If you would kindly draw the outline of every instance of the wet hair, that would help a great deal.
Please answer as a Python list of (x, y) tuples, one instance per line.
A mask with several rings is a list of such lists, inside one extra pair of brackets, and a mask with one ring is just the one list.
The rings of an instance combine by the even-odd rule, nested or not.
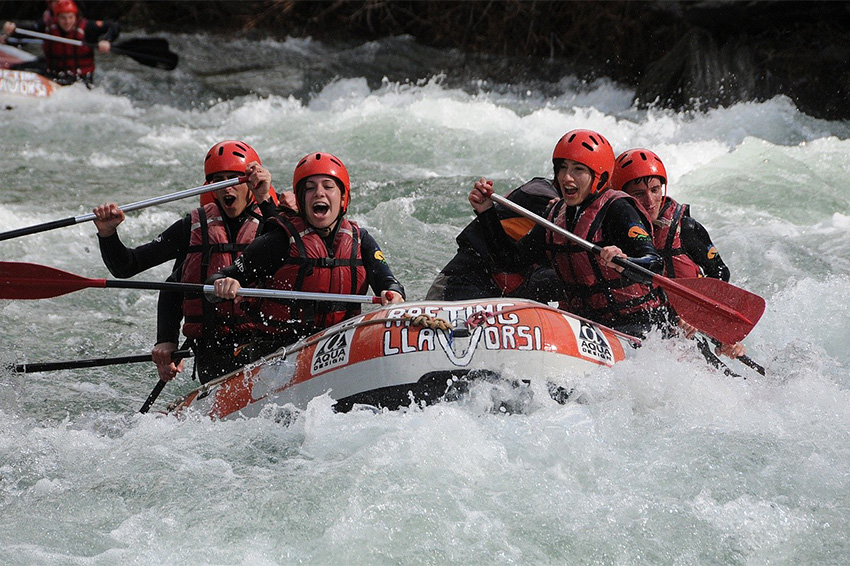
[(658, 175), (646, 175), (648, 176), (639, 177), (631, 180), (625, 183), (622, 190), (625, 192), (626, 187), (633, 185), (637, 185), (642, 184), (648, 187), (649, 183), (652, 179), (657, 179), (662, 183), (662, 187), (666, 184), (664, 178)]

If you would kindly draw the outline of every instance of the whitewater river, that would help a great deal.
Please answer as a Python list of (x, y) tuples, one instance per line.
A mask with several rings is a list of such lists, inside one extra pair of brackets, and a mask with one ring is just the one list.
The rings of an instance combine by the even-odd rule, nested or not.
[[(574, 128), (598, 129), (620, 151), (636, 146), (651, 147), (666, 160), (672, 197), (691, 204), (693, 213), (708, 228), (733, 274), (732, 282), (765, 297), (768, 310), (746, 341), (751, 357), (768, 368), (766, 377), (730, 360), (738, 378), (709, 369), (688, 344), (651, 340), (629, 360), (611, 369), (563, 379), (583, 393), (584, 404), (561, 405), (537, 395), (521, 414), (499, 414), (490, 388), (476, 389), (461, 402), (376, 414), (367, 410), (335, 415), (324, 396), (289, 423), (263, 417), (230, 423), (137, 414), (157, 378), (150, 364), (13, 375), (8, 364), (147, 353), (154, 340), (156, 292), (93, 288), (42, 301), (0, 301), (0, 559), (6, 565), (247, 564), (845, 564), (850, 562), (850, 214), (850, 126), (803, 116), (787, 98), (692, 113), (636, 110), (629, 89), (607, 82), (585, 84), (565, 74), (558, 84), (530, 81), (504, 61), (462, 65), (454, 53), (423, 50), (404, 40), (336, 48), (312, 41), (238, 42), (206, 36), (169, 36), (182, 61), (175, 72), (156, 71), (115, 55), (102, 58), (96, 89), (69, 88), (44, 101), (0, 100), (0, 232), (86, 213), (101, 202), (130, 203), (202, 184), (202, 158), (211, 144), (236, 137), (253, 144), (281, 189), (289, 186), (295, 161), (309, 151), (330, 151), (345, 161), (353, 180), (350, 216), (373, 233), (411, 298), (422, 298), (434, 276), (455, 252), (454, 237), (473, 216), (465, 196), (478, 176), (491, 177), (502, 194), (533, 176), (551, 175), (551, 150), (562, 133)], [(101, 261), (93, 224), (88, 223), (0, 242), (1, 259), (43, 264), (88, 277), (111, 278)], [(131, 213), (119, 230), (128, 246), (146, 243), (197, 203), (193, 198)], [(185, 374), (166, 388), (155, 409), (197, 386)], [(136, 277), (153, 282), (167, 277), (168, 265)], [(516, 81), (486, 80), (493, 67)]]

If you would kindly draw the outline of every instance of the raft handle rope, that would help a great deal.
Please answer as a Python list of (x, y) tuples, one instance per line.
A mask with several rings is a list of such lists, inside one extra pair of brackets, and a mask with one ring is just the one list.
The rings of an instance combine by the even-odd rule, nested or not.
[(449, 332), (453, 331), (455, 328), (453, 324), (441, 318), (431, 316), (426, 314), (422, 314), (413, 316), (405, 313), (400, 319), (409, 321), (411, 326), (420, 326), (433, 329), (434, 330), (441, 330)]

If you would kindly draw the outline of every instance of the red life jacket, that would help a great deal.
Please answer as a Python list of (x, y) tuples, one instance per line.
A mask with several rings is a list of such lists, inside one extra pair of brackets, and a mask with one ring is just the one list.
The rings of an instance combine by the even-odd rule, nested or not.
[[(45, 55), (47, 72), (58, 74), (65, 74), (79, 77), (91, 75), (95, 70), (93, 49), (87, 45), (78, 46), (54, 41), (44, 41), (43, 47)], [(67, 33), (62, 30), (55, 21), (47, 27), (46, 33), (62, 38), (86, 41), (85, 34), (86, 20), (80, 17), (76, 28)]]
[[(214, 202), (192, 211), (190, 241), (187, 255), (183, 263), (181, 281), (187, 283), (204, 283), (209, 276), (232, 264), (245, 248), (254, 240), (260, 223), (260, 219), (253, 207), (249, 207), (247, 216), (232, 242), (220, 209)], [(238, 325), (245, 322), (239, 318), (242, 309), (236, 310), (233, 301), (224, 301), (214, 304), (208, 301), (203, 296), (187, 295), (183, 301), (184, 324), (183, 329), (184, 335), (190, 338), (201, 338), (206, 331), (227, 334)]]
[(687, 254), (683, 247), (681, 240), (681, 224), (682, 218), (689, 215), (689, 204), (680, 204), (668, 197), (654, 224), (653, 237), (654, 245), (664, 261), (664, 275), (670, 278), (690, 278), (702, 276), (702, 272), (700, 268)]
[[(283, 227), (289, 235), (290, 246), (288, 259), (276, 273), (262, 284), (263, 288), (314, 292), (348, 294), (365, 294), (368, 288), (367, 274), (361, 257), (360, 230), (356, 224), (342, 217), (330, 254), (320, 235), (300, 217), (286, 217), (278, 215), (268, 221)], [(261, 299), (252, 311), (258, 311), (259, 321), (252, 325), (252, 329), (293, 340), (319, 331), (360, 313), (360, 304), (319, 301)]]
[[(654, 309), (662, 305), (658, 291), (647, 285), (631, 281), (612, 268), (606, 266), (597, 253), (588, 251), (559, 234), (547, 230), (546, 238), (549, 258), (565, 285), (567, 299), (565, 307), (575, 313), (602, 323), (611, 322), (616, 323), (620, 317), (641, 311)], [(607, 189), (597, 194), (591, 203), (579, 213), (578, 218), (567, 220), (566, 215), (567, 207), (562, 199), (550, 212), (548, 220), (595, 244), (602, 244), (602, 224), (611, 202), (623, 198), (633, 199), (624, 192)]]

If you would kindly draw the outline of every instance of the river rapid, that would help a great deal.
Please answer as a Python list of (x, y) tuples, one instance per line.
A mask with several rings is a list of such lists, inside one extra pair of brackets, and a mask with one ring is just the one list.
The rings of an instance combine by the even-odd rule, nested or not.
[[(347, 163), (354, 189), (349, 214), (374, 235), (411, 299), (423, 298), (434, 276), (456, 251), (454, 236), (474, 217), (466, 198), (475, 178), (490, 177), (501, 195), (534, 176), (551, 176), (551, 151), (561, 134), (573, 128), (597, 129), (620, 151), (640, 145), (660, 153), (670, 174), (669, 193), (707, 227), (732, 273), (732, 282), (766, 298), (766, 314), (746, 340), (750, 356), (768, 369), (766, 377), (730, 360), (739, 378), (708, 368), (690, 344), (651, 338), (627, 362), (582, 376), (564, 376), (585, 402), (561, 405), (540, 394), (514, 415), (498, 411), (498, 400), (512, 393), (491, 385), (474, 388), (462, 401), (381, 413), (364, 410), (336, 415), (326, 395), (284, 422), (271, 416), (230, 422), (137, 413), (157, 379), (152, 364), (139, 364), (27, 374), (12, 374), (8, 364), (148, 353), (154, 339), (156, 292), (93, 288), (42, 301), (0, 301), (0, 563), (60, 565), (161, 564), (845, 564), (850, 561), (850, 191), (850, 126), (802, 115), (787, 98), (688, 113), (633, 108), (631, 91), (608, 81), (582, 82), (565, 70), (559, 83), (544, 83), (517, 69), (515, 81), (492, 80), (491, 67), (510, 68), (511, 60), (466, 63), (456, 52), (427, 50), (404, 38), (339, 47), (308, 40), (252, 42), (190, 34), (167, 36), (182, 63), (172, 72), (149, 69), (121, 56), (102, 56), (95, 89), (72, 86), (43, 101), (2, 98), (0, 232), (86, 213), (102, 202), (125, 204), (203, 184), (202, 158), (220, 139), (241, 138), (253, 144), (281, 190), (289, 187), (295, 162), (308, 151), (330, 151)], [(0, 242), (2, 260), (39, 263), (92, 278), (111, 278), (101, 261), (93, 224), (86, 223)], [(132, 212), (118, 231), (129, 246), (147, 242), (195, 206), (195, 198)], [(197, 386), (186, 373), (167, 386), (155, 409)], [(171, 267), (165, 265), (135, 277), (145, 281), (163, 280)]]

